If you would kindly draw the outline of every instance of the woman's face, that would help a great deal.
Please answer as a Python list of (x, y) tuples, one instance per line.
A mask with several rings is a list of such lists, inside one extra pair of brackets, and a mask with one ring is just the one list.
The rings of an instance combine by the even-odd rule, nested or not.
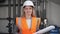
[(25, 6), (24, 9), (25, 15), (31, 15), (32, 13), (32, 9), (34, 9), (30, 6)]

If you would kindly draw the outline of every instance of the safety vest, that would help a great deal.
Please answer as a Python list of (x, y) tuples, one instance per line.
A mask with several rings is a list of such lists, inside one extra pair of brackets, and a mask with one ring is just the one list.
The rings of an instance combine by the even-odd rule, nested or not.
[[(23, 17), (19, 20), (21, 20), (20, 29), (22, 30), (22, 34), (33, 34), (35, 31), (36, 33), (37, 21), (36, 17), (32, 17), (32, 24), (30, 29), (28, 29), (28, 26), (26, 22), (26, 18), (24, 17)], [(16, 18), (16, 25), (18, 25), (18, 18)]]

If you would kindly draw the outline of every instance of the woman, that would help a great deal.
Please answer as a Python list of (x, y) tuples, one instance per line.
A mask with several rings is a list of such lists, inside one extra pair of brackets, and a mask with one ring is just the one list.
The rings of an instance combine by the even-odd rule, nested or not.
[(35, 14), (34, 7), (34, 5), (32, 1), (25, 1), (23, 5), (23, 7), (21, 17), (16, 17), (16, 25), (19, 29), (20, 33), (19, 31), (19, 34), (32, 34), (36, 32), (39, 27), (41, 20), (41, 18), (37, 18)]

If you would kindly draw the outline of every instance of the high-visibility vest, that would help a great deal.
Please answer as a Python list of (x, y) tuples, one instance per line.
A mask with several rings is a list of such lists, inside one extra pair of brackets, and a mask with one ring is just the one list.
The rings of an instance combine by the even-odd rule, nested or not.
[[(32, 17), (32, 24), (30, 29), (28, 29), (28, 26), (26, 22), (26, 18), (25, 17), (21, 17), (20, 22), (21, 20), (20, 29), (22, 30), (22, 34), (33, 34), (35, 31), (36, 33), (37, 21), (36, 17)], [(16, 18), (16, 25), (18, 25), (18, 18)], [(38, 24), (39, 24), (39, 23), (38, 22)]]

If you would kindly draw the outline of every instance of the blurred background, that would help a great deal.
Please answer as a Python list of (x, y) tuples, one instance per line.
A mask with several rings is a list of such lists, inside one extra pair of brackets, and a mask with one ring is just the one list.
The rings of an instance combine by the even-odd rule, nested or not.
[[(16, 17), (20, 17), (21, 15), (21, 9), (24, 2), (25, 1), (27, 0), (0, 0), (0, 34), (11, 34), (15, 32), (13, 31), (17, 30), (13, 28), (15, 28), (15, 19)], [(58, 33), (59, 34), (60, 31), (60, 0), (30, 0), (33, 1), (34, 5), (35, 5), (36, 15), (37, 17), (41, 17), (42, 21), (40, 22), (42, 22), (40, 26), (40, 29), (42, 29), (50, 25), (54, 25), (59, 29), (56, 29), (59, 30), (59, 32), (57, 31)], [(44, 20), (47, 20), (45, 23)], [(47, 33), (52, 34), (50, 32)], [(47, 34), (46, 32), (45, 34)], [(54, 34), (54, 33), (53, 32), (53, 34)]]

